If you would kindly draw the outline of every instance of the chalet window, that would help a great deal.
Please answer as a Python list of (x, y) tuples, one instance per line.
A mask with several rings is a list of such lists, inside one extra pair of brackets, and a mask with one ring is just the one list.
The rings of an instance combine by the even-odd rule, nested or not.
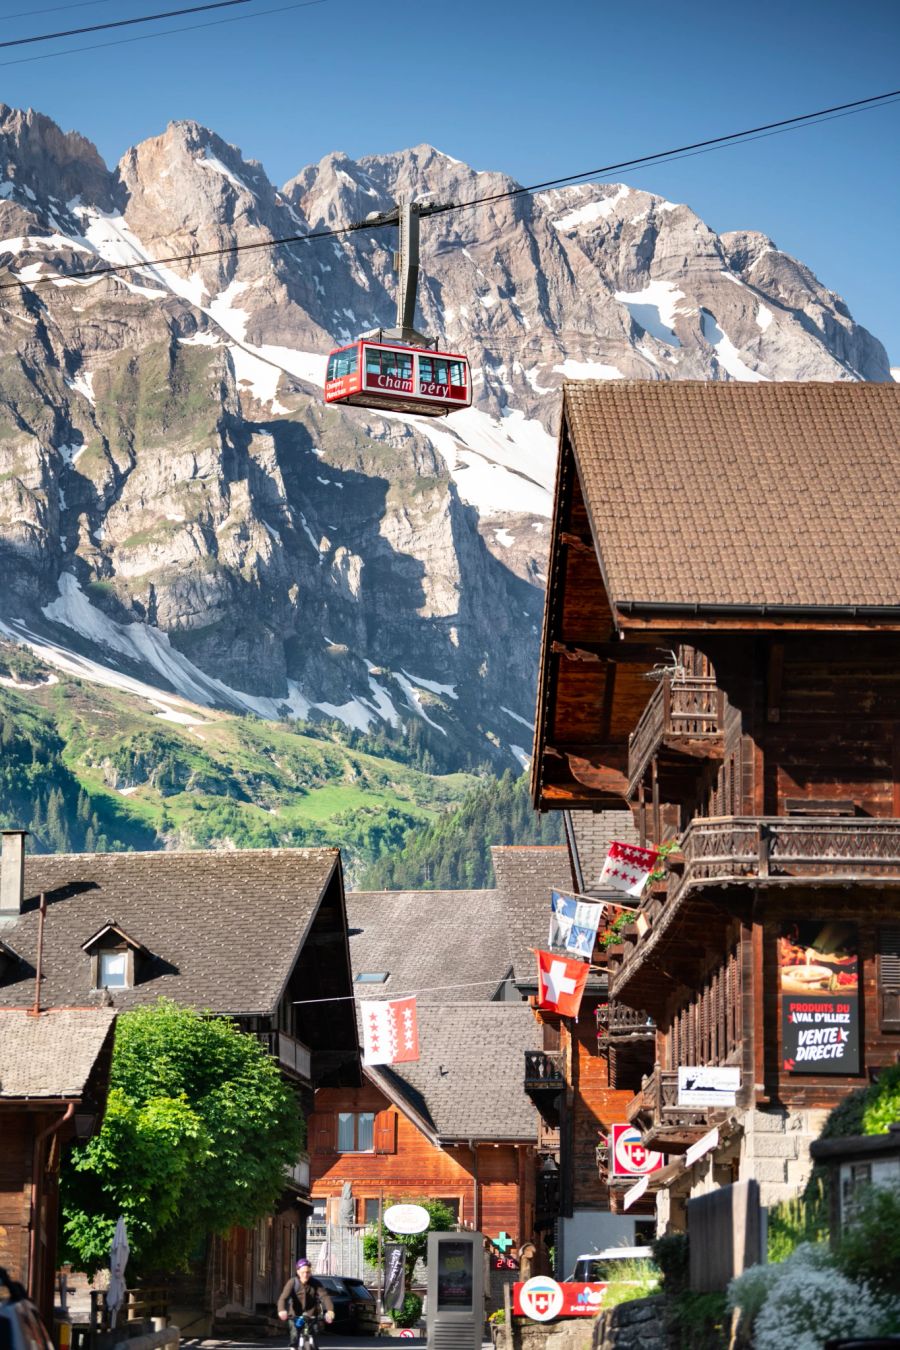
[(880, 929), (878, 951), (878, 983), (881, 1029), (885, 1031), (900, 1031), (900, 926)]
[(337, 1146), (338, 1152), (374, 1152), (374, 1131), (375, 1115), (371, 1112), (354, 1113), (339, 1112), (337, 1118), (338, 1123)]
[(98, 958), (98, 973), (97, 988), (123, 988), (127, 986), (127, 952), (123, 951), (108, 951), (100, 952)]
[(458, 1223), (460, 1212), (460, 1201), (459, 1197), (440, 1197), (437, 1202), (443, 1205), (452, 1212), (454, 1218)]
[(365, 1198), (362, 1203), (363, 1207), (362, 1221), (367, 1225), (377, 1223), (379, 1216), (379, 1198)]

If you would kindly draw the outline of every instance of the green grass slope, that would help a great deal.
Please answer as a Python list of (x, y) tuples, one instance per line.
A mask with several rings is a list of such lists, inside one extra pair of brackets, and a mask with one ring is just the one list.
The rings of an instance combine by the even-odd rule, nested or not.
[(175, 722), (140, 698), (53, 672), (20, 647), (0, 643), (0, 824), (26, 826), (34, 835), (31, 846), (41, 851), (340, 845), (350, 877), (379, 858), (402, 849), (409, 834), (433, 822), (462, 799), (478, 780), (473, 774), (432, 774), (418, 766), (416, 749), (358, 735), (332, 723), (273, 723), (178, 703)]

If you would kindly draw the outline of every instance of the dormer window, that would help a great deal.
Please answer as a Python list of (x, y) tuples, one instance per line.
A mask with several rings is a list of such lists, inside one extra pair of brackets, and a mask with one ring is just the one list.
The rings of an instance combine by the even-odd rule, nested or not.
[(355, 982), (362, 984), (382, 984), (386, 982), (389, 976), (389, 972), (360, 972), (355, 977)]
[(122, 988), (127, 987), (127, 975), (128, 955), (126, 951), (103, 951), (98, 954), (98, 988)]
[(133, 987), (140, 972), (140, 962), (149, 957), (149, 952), (142, 944), (131, 937), (113, 921), (109, 921), (82, 946), (91, 959), (90, 983), (94, 990), (113, 990)]

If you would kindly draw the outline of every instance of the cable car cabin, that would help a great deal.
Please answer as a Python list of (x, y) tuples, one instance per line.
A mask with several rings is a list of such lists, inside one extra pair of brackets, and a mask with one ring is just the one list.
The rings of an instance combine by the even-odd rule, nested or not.
[(360, 340), (329, 354), (324, 394), (326, 403), (337, 403), (430, 416), (440, 416), (471, 405), (472, 393), (468, 359), (464, 356), (425, 349)]

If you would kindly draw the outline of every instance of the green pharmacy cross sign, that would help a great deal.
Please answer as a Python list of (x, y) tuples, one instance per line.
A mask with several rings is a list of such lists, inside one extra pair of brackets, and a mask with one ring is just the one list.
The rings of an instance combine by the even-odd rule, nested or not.
[(505, 1230), (502, 1230), (499, 1235), (491, 1239), (494, 1245), (498, 1248), (505, 1254), (513, 1244), (513, 1239), (507, 1234)]

